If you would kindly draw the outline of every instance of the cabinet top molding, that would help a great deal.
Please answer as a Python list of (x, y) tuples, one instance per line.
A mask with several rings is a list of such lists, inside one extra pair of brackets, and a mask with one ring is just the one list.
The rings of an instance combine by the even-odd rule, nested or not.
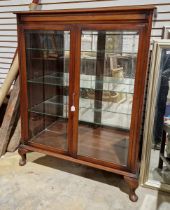
[(103, 8), (77, 9), (70, 9), (43, 11), (29, 11), (15, 12), (15, 14), (17, 14), (19, 24), (26, 23), (33, 23), (42, 22), (51, 22), (70, 23), (68, 24), (75, 23), (83, 23), (81, 22), (96, 23), (102, 22), (109, 23), (113, 23), (109, 21), (116, 21), (116, 23), (124, 23), (124, 21), (137, 21), (137, 23), (144, 23), (149, 22), (149, 17), (153, 15), (154, 7), (152, 6), (127, 6), (125, 7), (107, 7)]
[(151, 5), (152, 6), (122, 6), (110, 7), (92, 8), (73, 9), (69, 9), (51, 10), (44, 10), (26, 11), (17, 11), (13, 13), (16, 14), (31, 14), (29, 15), (36, 14), (42, 14), (40, 13), (46, 14), (67, 13), (84, 13), (91, 12), (89, 13), (98, 12), (113, 12), (132, 11), (132, 12), (139, 11), (153, 10), (157, 8), (155, 7)]

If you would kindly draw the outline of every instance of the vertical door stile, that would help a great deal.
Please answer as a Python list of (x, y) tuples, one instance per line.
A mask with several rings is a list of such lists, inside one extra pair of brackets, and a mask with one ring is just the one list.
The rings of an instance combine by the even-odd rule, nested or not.
[[(20, 78), (20, 87), (21, 85), (20, 92), (20, 104), (21, 102), (20, 109), (21, 117), (22, 121), (21, 126), (21, 133), (22, 143), (23, 143), (29, 138), (28, 125), (28, 114), (25, 110), (29, 109), (28, 108), (28, 100), (27, 83), (26, 66), (26, 59), (25, 42), (24, 30), (21, 24), (18, 29), (18, 46), (19, 44), (18, 50), (20, 66), (19, 70)], [(20, 61), (22, 60), (22, 62)], [(22, 59), (21, 58), (22, 56)]]
[[(143, 27), (139, 32), (139, 41), (137, 65), (137, 71), (135, 77), (135, 83), (134, 98), (132, 110), (132, 119), (130, 132), (130, 136), (128, 160), (128, 167), (132, 172), (136, 173), (137, 169), (138, 170), (137, 166), (140, 140), (140, 133), (142, 121), (143, 106), (144, 100), (145, 90), (144, 92), (147, 72), (147, 64), (146, 60), (141, 66), (141, 61), (143, 57), (147, 57), (148, 59), (148, 54), (146, 50), (145, 49), (149, 48), (149, 39), (147, 27)], [(145, 42), (145, 40), (147, 36), (147, 40)], [(142, 70), (145, 69), (145, 71)], [(140, 99), (139, 97), (140, 94)]]
[[(79, 100), (79, 94), (80, 66), (80, 53), (81, 37), (81, 33), (80, 29), (76, 25), (72, 25), (71, 29), (70, 48), (70, 60), (71, 58), (70, 67), (70, 78), (69, 85), (70, 83), (69, 92), (69, 139), (69, 153), (72, 157), (76, 157), (77, 155), (77, 148), (78, 128), (78, 120)], [(73, 111), (72, 112), (71, 107), (75, 106), (75, 111)]]
[(81, 27), (78, 27), (76, 24), (75, 32), (76, 36), (75, 47), (75, 69), (74, 67), (75, 73), (74, 91), (75, 93), (75, 105), (76, 109), (73, 122), (73, 154), (75, 158), (77, 156), (78, 144), (78, 127), (79, 109), (79, 104), (80, 86), (80, 72), (81, 54)]
[(72, 141), (73, 137), (72, 139), (73, 131), (73, 120), (74, 114), (75, 113), (71, 112), (72, 101), (72, 97), (74, 89), (74, 62), (75, 64), (74, 57), (75, 57), (74, 52), (75, 54), (74, 48), (75, 38), (75, 34), (73, 28), (71, 28), (70, 31), (70, 55), (69, 72), (70, 75), (69, 80), (69, 110), (68, 127), (68, 151), (69, 155), (73, 156), (72, 155)]
[[(131, 125), (130, 127), (129, 142), (128, 159), (127, 165), (130, 170), (132, 170), (132, 162), (133, 156), (135, 152), (135, 145), (137, 140), (135, 134), (136, 136), (136, 129), (137, 123), (135, 122), (137, 118), (137, 113), (138, 115), (140, 114), (138, 108), (137, 102), (139, 97), (138, 96), (139, 90), (138, 88), (139, 84), (139, 80), (141, 80), (140, 75), (139, 77), (140, 66), (141, 66), (140, 62), (142, 58), (141, 59), (141, 54), (138, 53), (137, 57), (137, 61), (135, 79), (134, 93), (134, 97), (132, 107)], [(140, 50), (143, 46), (142, 33), (141, 31), (143, 30), (140, 30), (139, 33), (139, 41), (138, 52), (140, 52)]]

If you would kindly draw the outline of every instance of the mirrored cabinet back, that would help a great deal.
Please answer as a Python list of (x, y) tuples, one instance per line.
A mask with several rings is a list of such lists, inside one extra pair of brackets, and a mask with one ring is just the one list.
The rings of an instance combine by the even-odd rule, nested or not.
[(129, 186), (129, 196), (132, 201), (137, 201), (137, 196), (135, 191), (138, 186), (139, 162), (139, 150), (145, 89), (146, 83), (148, 55), (150, 44), (150, 36), (152, 21), (153, 7), (111, 7), (108, 8), (45, 11), (17, 12), (18, 30), (18, 44), (19, 48), (21, 103), (21, 121), (22, 139), (18, 151), (21, 156), (20, 165), (25, 165), (26, 161), (26, 153), (30, 151), (35, 151), (60, 158), (122, 175)]

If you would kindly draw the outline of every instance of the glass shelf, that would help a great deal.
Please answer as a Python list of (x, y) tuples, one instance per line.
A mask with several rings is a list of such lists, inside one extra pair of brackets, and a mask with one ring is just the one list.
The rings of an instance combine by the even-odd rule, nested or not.
[(99, 77), (102, 79), (97, 79), (96, 81), (96, 76), (90, 75), (81, 74), (80, 79), (80, 81), (90, 82), (95, 83), (95, 82), (98, 83), (110, 83), (115, 84), (113, 83), (120, 84), (129, 85), (133, 85), (134, 87), (134, 79), (128, 78), (116, 78), (109, 76), (111, 77), (107, 76), (103, 76)]
[[(124, 56), (129, 58), (133, 58), (137, 56), (137, 52), (120, 51), (117, 51), (113, 50), (115, 51), (111, 50), (97, 50), (99, 51), (95, 50), (88, 50), (90, 51), (86, 50), (81, 50), (81, 54), (86, 53), (93, 53), (98, 54), (96, 53), (101, 52), (109, 55), (110, 53), (112, 57), (113, 56), (118, 57), (118, 58), (122, 56), (123, 53), (123, 58)], [(134, 57), (130, 55), (135, 55)]]
[[(85, 75), (81, 74), (80, 79), (80, 85), (81, 89), (88, 89), (112, 91), (123, 93), (133, 94), (134, 92), (134, 79), (126, 78), (117, 78), (105, 76), (98, 77), (90, 75)], [(103, 88), (99, 88), (95, 86), (98, 84), (102, 85), (103, 83)]]
[(60, 50), (55, 48), (32, 48), (28, 47), (30, 48), (26, 48), (26, 50), (30, 50), (41, 51), (45, 51), (58, 52), (71, 52), (69, 50), (65, 50), (65, 49)]
[[(95, 53), (100, 52), (110, 54), (113, 56), (117, 57), (121, 57), (123, 53), (123, 57), (133, 58), (137, 56), (137, 52), (120, 51), (106, 50), (88, 50), (90, 51), (86, 50), (81, 50), (81, 54), (84, 53)], [(26, 48), (26, 50), (44, 51), (59, 52), (65, 52), (69, 53), (70, 51), (65, 49), (59, 50), (55, 48)], [(130, 55), (135, 55), (134, 57)], [(90, 57), (92, 56), (87, 56)], [(94, 58), (96, 58), (95, 56)]]
[[(107, 112), (124, 115), (131, 115), (131, 101), (132, 100), (128, 99), (123, 103), (118, 103), (99, 101), (95, 101), (91, 99), (87, 99), (81, 98), (79, 106), (79, 111), (84, 110), (86, 113), (88, 110), (92, 110), (96, 112), (100, 112), (104, 113)], [(48, 115), (53, 116), (61, 116), (57, 114), (57, 110), (63, 108), (63, 114), (62, 116), (65, 116), (68, 111), (68, 96), (59, 96), (59, 95), (51, 98), (42, 102), (42, 103), (36, 105), (30, 109), (29, 108), (29, 112), (31, 112)], [(102, 107), (101, 109), (97, 109), (94, 107), (94, 103), (95, 103), (98, 105), (102, 105)]]
[(60, 36), (62, 33), (62, 36), (64, 31), (64, 34), (70, 34), (70, 31), (55, 30), (27, 30), (27, 34), (29, 35), (33, 35), (33, 34), (38, 36), (43, 35), (48, 35), (46, 36), (51, 35)]
[(47, 75), (33, 79), (29, 80), (26, 80), (29, 82), (27, 83), (43, 84), (58, 86), (68, 86), (69, 82), (68, 74), (62, 74), (65, 76), (61, 76), (57, 73), (55, 74)]
[[(123, 93), (133, 94), (134, 92), (134, 79), (125, 78), (115, 79), (112, 77), (103, 77), (103, 80), (95, 80), (96, 76), (85, 75), (81, 75), (80, 81), (81, 87), (81, 89), (90, 89), (102, 90), (101, 88), (98, 88), (96, 89), (95, 85), (98, 84), (103, 84), (103, 89), (104, 90), (113, 91)], [(63, 73), (63, 76), (60, 75), (56, 73), (56, 74), (47, 75), (40, 77), (28, 80), (28, 83), (46, 84), (58, 86), (59, 85), (64, 86), (68, 86), (69, 82), (69, 78), (68, 73)]]
[(126, 116), (126, 118), (122, 115), (121, 115), (118, 113), (114, 114), (114, 116), (110, 117), (110, 113), (102, 113), (102, 118), (100, 123), (94, 120), (94, 112), (90, 111), (85, 114), (82, 115), (80, 111), (79, 116), (79, 122), (84, 123), (101, 126), (106, 126), (112, 128), (124, 130), (129, 131), (130, 127), (131, 117), (130, 115)]
[(35, 57), (31, 59), (34, 60), (41, 60), (54, 61), (59, 60), (65, 58), (60, 56), (58, 57)]
[(82, 84), (84, 85), (81, 84), (81, 89), (91, 90), (102, 91), (108, 91), (120, 93), (130, 94), (133, 95), (134, 93), (134, 87), (132, 86), (133, 87), (128, 87), (128, 86), (123, 84), (115, 86), (117, 85), (114, 84), (110, 87), (108, 87), (108, 84), (104, 85), (103, 88), (95, 88), (95, 85), (91, 85), (91, 86), (86, 83)]
[[(134, 35), (138, 35), (139, 34), (138, 31), (128, 31), (122, 30), (124, 31), (119, 30), (121, 31), (117, 31), (113, 30), (115, 31), (111, 30), (113, 31), (103, 31), (103, 34), (108, 36), (109, 35), (130, 35), (130, 36)], [(93, 36), (94, 35), (98, 36), (99, 32), (94, 30), (92, 31), (82, 31), (82, 35), (84, 36), (88, 35)]]
[[(79, 121), (97, 125), (101, 126), (106, 126), (125, 130), (129, 130), (130, 128), (131, 117), (132, 103), (131, 99), (128, 99), (122, 103), (104, 102), (98, 101), (97, 100), (97, 104), (99, 102), (99, 106), (102, 102), (102, 109), (95, 109), (94, 106), (94, 100), (92, 103), (92, 100), (88, 99), (84, 99), (80, 98), (79, 120)], [(95, 120), (94, 115), (95, 117), (95, 112), (96, 112), (100, 114), (101, 112), (101, 121), (99, 122)]]
[[(67, 104), (68, 97), (66, 96), (55, 96), (34, 106), (30, 109), (27, 111), (39, 114), (44, 114), (49, 116), (62, 117), (67, 117), (68, 109), (68, 102)], [(64, 110), (61, 112), (59, 114), (59, 110)], [(58, 102), (61, 101), (63, 102)]]
[[(132, 103), (130, 99), (126, 99), (123, 103), (118, 103), (102, 101), (96, 101), (92, 99), (88, 99), (80, 98), (80, 106), (79, 110), (83, 109), (85, 111), (92, 110), (98, 112), (105, 112), (118, 113), (124, 115), (131, 115), (131, 111)], [(97, 106), (101, 105), (103, 107), (100, 109), (96, 109), (94, 106), (94, 102)]]

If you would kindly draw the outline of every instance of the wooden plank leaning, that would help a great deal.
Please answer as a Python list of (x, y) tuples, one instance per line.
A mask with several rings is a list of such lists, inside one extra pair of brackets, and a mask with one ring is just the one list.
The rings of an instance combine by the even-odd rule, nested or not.
[(9, 71), (5, 80), (1, 88), (0, 89), (0, 108), (5, 98), (8, 93), (11, 86), (17, 75), (19, 67), (18, 60), (18, 54), (16, 53), (15, 57)]
[(16, 126), (13, 134), (8, 145), (7, 150), (9, 152), (14, 152), (18, 147), (20, 143), (21, 135), (21, 119), (19, 118), (18, 122), (17, 120), (17, 124)]
[(13, 89), (11, 92), (10, 97), (5, 114), (0, 130), (0, 156), (4, 155), (7, 149), (11, 135), (12, 127), (13, 129), (14, 124), (19, 108), (19, 76), (15, 82)]

